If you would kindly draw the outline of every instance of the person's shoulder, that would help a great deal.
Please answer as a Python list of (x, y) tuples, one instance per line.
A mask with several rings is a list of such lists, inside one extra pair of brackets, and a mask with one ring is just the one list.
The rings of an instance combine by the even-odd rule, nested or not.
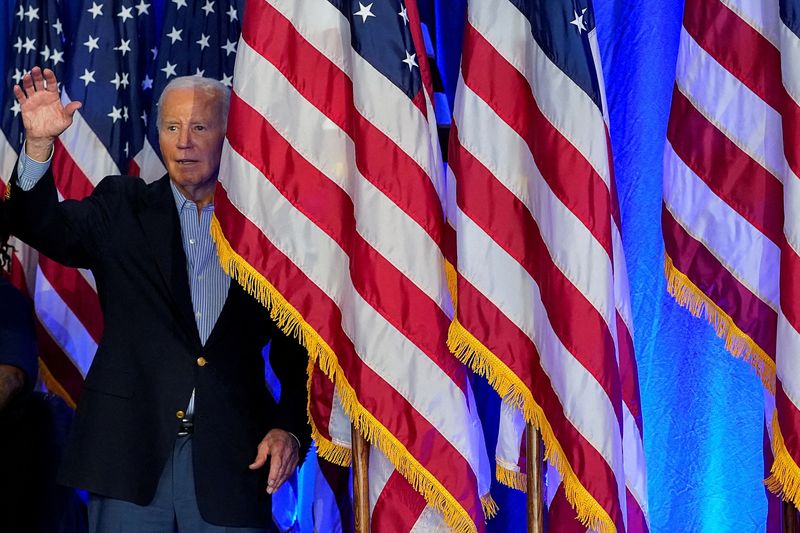
[(110, 175), (101, 180), (94, 191), (137, 191), (143, 190), (148, 186), (142, 178), (136, 176), (122, 175)]
[(0, 275), (0, 300), (5, 304), (1, 307), (11, 313), (18, 313), (29, 308), (29, 302), (20, 290), (9, 282), (6, 278)]

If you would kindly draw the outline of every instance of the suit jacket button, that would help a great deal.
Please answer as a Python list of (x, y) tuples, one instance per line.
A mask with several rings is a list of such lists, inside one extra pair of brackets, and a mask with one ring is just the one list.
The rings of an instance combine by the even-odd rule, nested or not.
[(176, 418), (181, 419), (183, 419), (185, 416), (185, 412), (181, 410), (178, 410), (176, 413)]
[(207, 361), (204, 357), (200, 356), (202, 357), (198, 357), (196, 361), (198, 366), (202, 367), (206, 365)]

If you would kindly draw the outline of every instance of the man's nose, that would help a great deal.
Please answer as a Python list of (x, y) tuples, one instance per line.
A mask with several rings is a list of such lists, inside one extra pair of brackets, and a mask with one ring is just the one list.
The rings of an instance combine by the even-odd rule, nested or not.
[(180, 148), (189, 148), (193, 145), (192, 137), (191, 133), (189, 129), (180, 129), (178, 136), (178, 142), (177, 146)]

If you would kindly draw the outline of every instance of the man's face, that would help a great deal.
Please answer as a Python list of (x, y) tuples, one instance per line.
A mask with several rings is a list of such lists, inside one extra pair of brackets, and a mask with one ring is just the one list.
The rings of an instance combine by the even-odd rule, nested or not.
[(163, 158), (170, 176), (179, 188), (185, 191), (192, 191), (213, 187), (218, 173), (222, 146), (225, 134), (222, 118), (223, 114), (221, 98), (210, 95), (205, 91), (188, 88), (172, 89), (165, 95), (160, 108), (159, 142)]

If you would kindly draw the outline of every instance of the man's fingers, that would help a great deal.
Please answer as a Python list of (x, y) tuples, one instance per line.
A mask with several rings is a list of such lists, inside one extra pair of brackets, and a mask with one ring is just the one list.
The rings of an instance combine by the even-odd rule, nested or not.
[(32, 74), (28, 73), (23, 76), (22, 81), (22, 87), (29, 98), (31, 97), (34, 91), (34, 83), (31, 75)]
[(53, 92), (57, 92), (57, 80), (54, 72), (51, 69), (47, 68), (43, 70), (44, 80), (46, 84), (46, 90)]
[(75, 111), (76, 111), (82, 107), (82, 103), (77, 101), (70, 101), (64, 109), (66, 113), (70, 117), (74, 115)]
[(269, 454), (269, 447), (263, 441), (259, 445), (257, 449), (257, 454), (254, 462), (249, 465), (249, 469), (253, 470), (263, 467)]
[(286, 460), (282, 453), (273, 453), (272, 456), (268, 480), (267, 492), (270, 494), (274, 493), (286, 478), (285, 467)]
[(22, 88), (18, 85), (14, 85), (13, 88), (13, 93), (16, 99), (20, 104), (20, 105), (24, 103), (27, 99), (27, 97), (25, 93)]
[(41, 69), (38, 67), (33, 67), (31, 70), (31, 76), (33, 84), (34, 91), (39, 91), (44, 90), (44, 80)]

